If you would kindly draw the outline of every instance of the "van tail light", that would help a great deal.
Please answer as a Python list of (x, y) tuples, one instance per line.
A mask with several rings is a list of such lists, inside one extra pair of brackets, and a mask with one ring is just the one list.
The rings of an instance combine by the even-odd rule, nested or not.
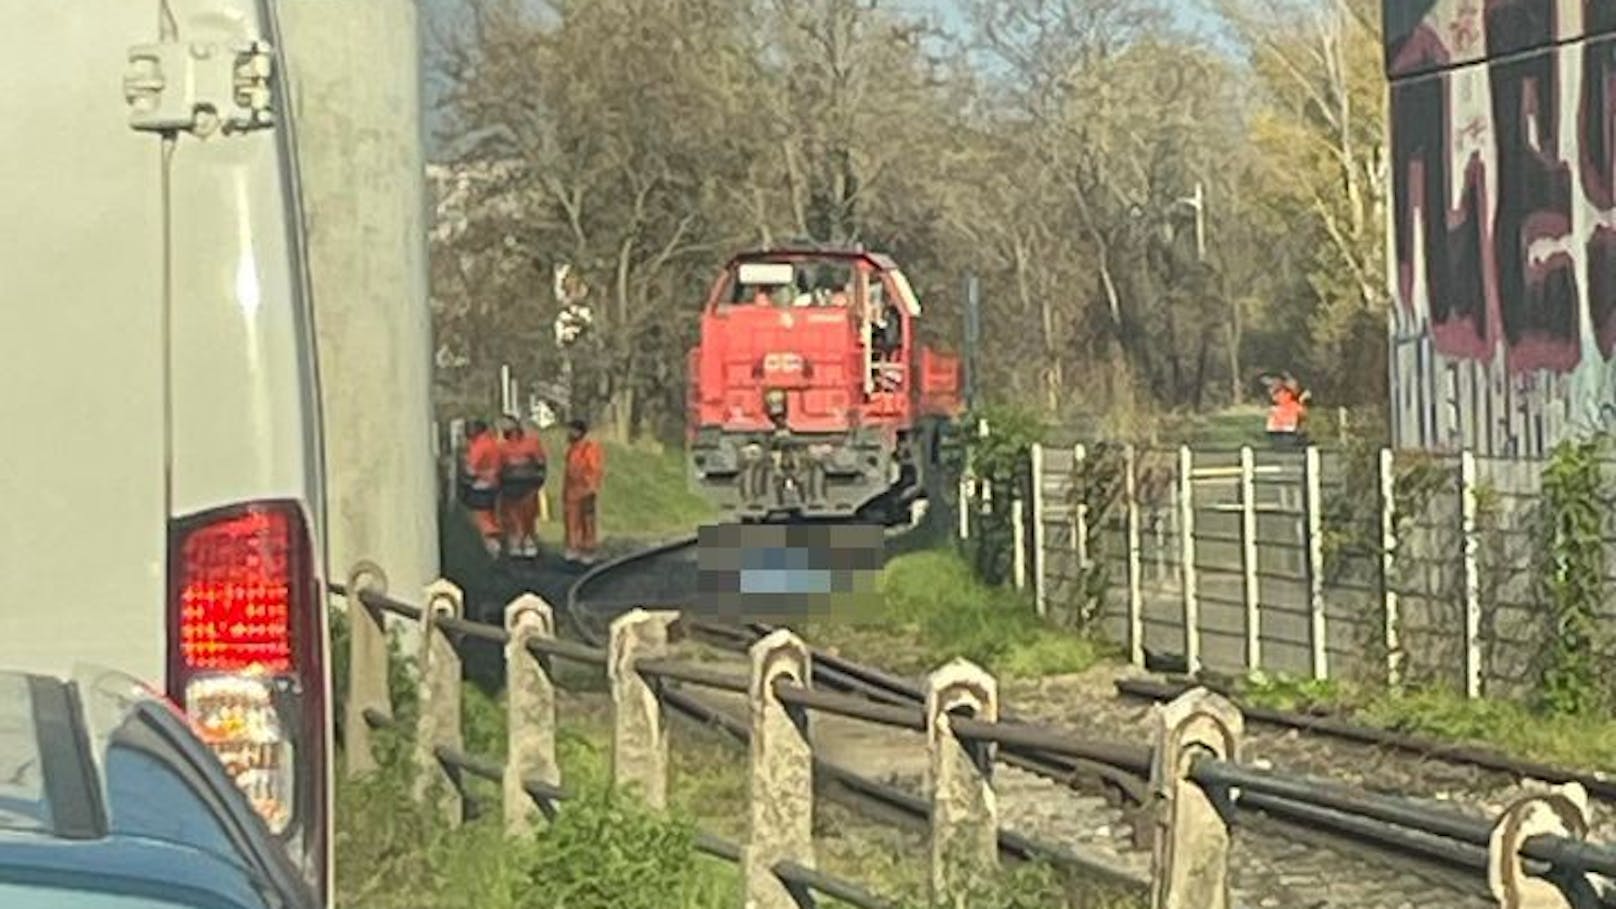
[(326, 881), (328, 788), (324, 618), (307, 519), (298, 503), (275, 501), (237, 505), (179, 519), (171, 525), (168, 690), (277, 836), (284, 838), (314, 884)]

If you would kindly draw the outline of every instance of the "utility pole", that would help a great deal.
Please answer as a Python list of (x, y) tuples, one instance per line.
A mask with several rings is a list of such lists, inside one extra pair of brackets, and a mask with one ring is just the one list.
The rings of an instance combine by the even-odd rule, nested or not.
[(1204, 184), (1198, 179), (1195, 185), (1194, 193), (1191, 197), (1178, 199), (1175, 204), (1181, 204), (1189, 206), (1194, 209), (1196, 221), (1196, 244), (1198, 261), (1204, 262), (1206, 257), (1205, 205)]
[(975, 394), (977, 350), (980, 338), (980, 287), (977, 275), (973, 272), (967, 274), (966, 283), (964, 347), (964, 393), (967, 410), (974, 410)]
[(417, 591), (440, 574), (436, 492), (437, 470), (430, 447), (432, 368), (435, 360), (429, 304), (426, 227), (428, 204), (422, 126), (421, 28), (418, 0), (282, 0), (279, 6), (288, 61), (285, 85), (297, 117), (300, 178), (308, 227), (308, 263), (318, 344), (323, 417), (330, 578), (342, 580), (360, 559), (383, 567), (390, 591)]

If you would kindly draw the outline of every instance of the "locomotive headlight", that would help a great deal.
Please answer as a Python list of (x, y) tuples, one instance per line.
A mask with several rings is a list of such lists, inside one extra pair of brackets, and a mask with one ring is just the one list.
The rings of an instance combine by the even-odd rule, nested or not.
[(783, 389), (771, 388), (764, 393), (764, 405), (766, 413), (772, 418), (779, 419), (784, 417), (786, 412), (786, 394)]

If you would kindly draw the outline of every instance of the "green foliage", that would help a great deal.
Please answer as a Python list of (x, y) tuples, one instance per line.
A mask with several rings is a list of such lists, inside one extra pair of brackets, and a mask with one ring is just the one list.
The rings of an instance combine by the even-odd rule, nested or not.
[(1343, 687), (1337, 681), (1298, 677), (1283, 673), (1271, 675), (1258, 671), (1245, 678), (1240, 685), (1240, 694), (1243, 700), (1253, 705), (1280, 710), (1305, 712), (1337, 702), (1342, 698)]
[(1470, 742), (1499, 750), (1517, 758), (1561, 766), (1608, 770), (1616, 765), (1616, 721), (1608, 716), (1549, 714), (1526, 705), (1493, 699), (1468, 699), (1446, 690), (1418, 689), (1394, 696), (1382, 695), (1367, 698), (1357, 712), (1357, 718), (1377, 726), (1446, 739)]
[[(987, 423), (990, 432), (985, 436), (971, 434), (968, 438), (971, 465), (978, 475), (988, 477), (1008, 477), (1024, 469), (1023, 462), (1031, 445), (1043, 438), (1048, 427), (1035, 410), (1016, 405), (997, 405), (986, 407), (973, 416)], [(976, 422), (970, 419), (966, 425)]]
[(1495, 699), (1471, 699), (1442, 688), (1409, 688), (1394, 692), (1371, 686), (1333, 680), (1321, 681), (1284, 675), (1272, 676), (1257, 673), (1241, 681), (1237, 689), (1241, 704), (1295, 712), (1340, 714), (1369, 726), (1494, 749), (1515, 758), (1558, 766), (1606, 769), (1616, 766), (1616, 719), (1606, 716), (1551, 714), (1524, 704)]
[(694, 829), (688, 821), (665, 817), (609, 790), (594, 790), (566, 803), (553, 824), (544, 826), (530, 841), (504, 845), (501, 856), (491, 863), (505, 873), (477, 875), (467, 904), (490, 909), (665, 909), (669, 907), (717, 906), (736, 892), (733, 873), (720, 874), (718, 865), (700, 860), (694, 848)]
[(1088, 566), (1080, 569), (1076, 602), (1064, 613), (1056, 613), (1055, 618), (1077, 631), (1089, 632), (1104, 609), (1106, 599), (1112, 587), (1111, 573), (1115, 562), (1106, 544), (1113, 536), (1099, 531), (1114, 520), (1118, 513), (1126, 509), (1126, 449), (1123, 445), (1102, 443), (1087, 447), (1084, 459), (1073, 478), (1071, 500), (1068, 504), (1073, 510), (1084, 509), (1086, 515)]
[[(1010, 578), (1013, 566), (1013, 501), (1018, 498), (1027, 501), (1030, 491), (1029, 451), (1032, 444), (1042, 439), (1046, 427), (1039, 416), (1031, 410), (1015, 406), (996, 406), (984, 409), (976, 418), (986, 421), (989, 431), (986, 437), (971, 431), (966, 441), (971, 472), (990, 490), (989, 506), (984, 512), (979, 503), (972, 516), (972, 532), (965, 549), (979, 576), (990, 583), (1003, 583)], [(966, 425), (977, 425), (973, 418)], [(1024, 510), (1023, 520), (1031, 514)]]
[(1567, 441), (1558, 446), (1544, 472), (1538, 537), (1540, 541), (1538, 578), (1542, 599), (1551, 616), (1551, 638), (1542, 673), (1542, 701), (1547, 710), (1565, 714), (1586, 714), (1609, 703), (1609, 693), (1595, 655), (1598, 613), (1604, 584), (1604, 545), (1602, 539), (1602, 516), (1609, 504), (1601, 488), (1599, 456), (1603, 448), (1602, 440)]

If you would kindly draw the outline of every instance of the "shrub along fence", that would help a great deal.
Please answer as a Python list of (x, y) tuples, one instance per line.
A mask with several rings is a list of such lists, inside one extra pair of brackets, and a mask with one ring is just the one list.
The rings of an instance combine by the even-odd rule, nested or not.
[(1571, 710), (1609, 705), (1616, 690), (1594, 669), (1616, 653), (1616, 518), (1612, 509), (1616, 462), (1605, 459), (1596, 443), (1566, 445), (1545, 461), (1359, 449), (1219, 450), (1092, 443), (1063, 446), (1031, 444), (1008, 469), (1001, 457), (995, 475), (962, 480), (959, 535), (986, 577), (1029, 589), (1040, 613), (1070, 626), (1097, 631), (1125, 647), (1136, 664), (1151, 656), (1186, 671), (1253, 672), (1450, 687), (1467, 695), (1538, 696)]

